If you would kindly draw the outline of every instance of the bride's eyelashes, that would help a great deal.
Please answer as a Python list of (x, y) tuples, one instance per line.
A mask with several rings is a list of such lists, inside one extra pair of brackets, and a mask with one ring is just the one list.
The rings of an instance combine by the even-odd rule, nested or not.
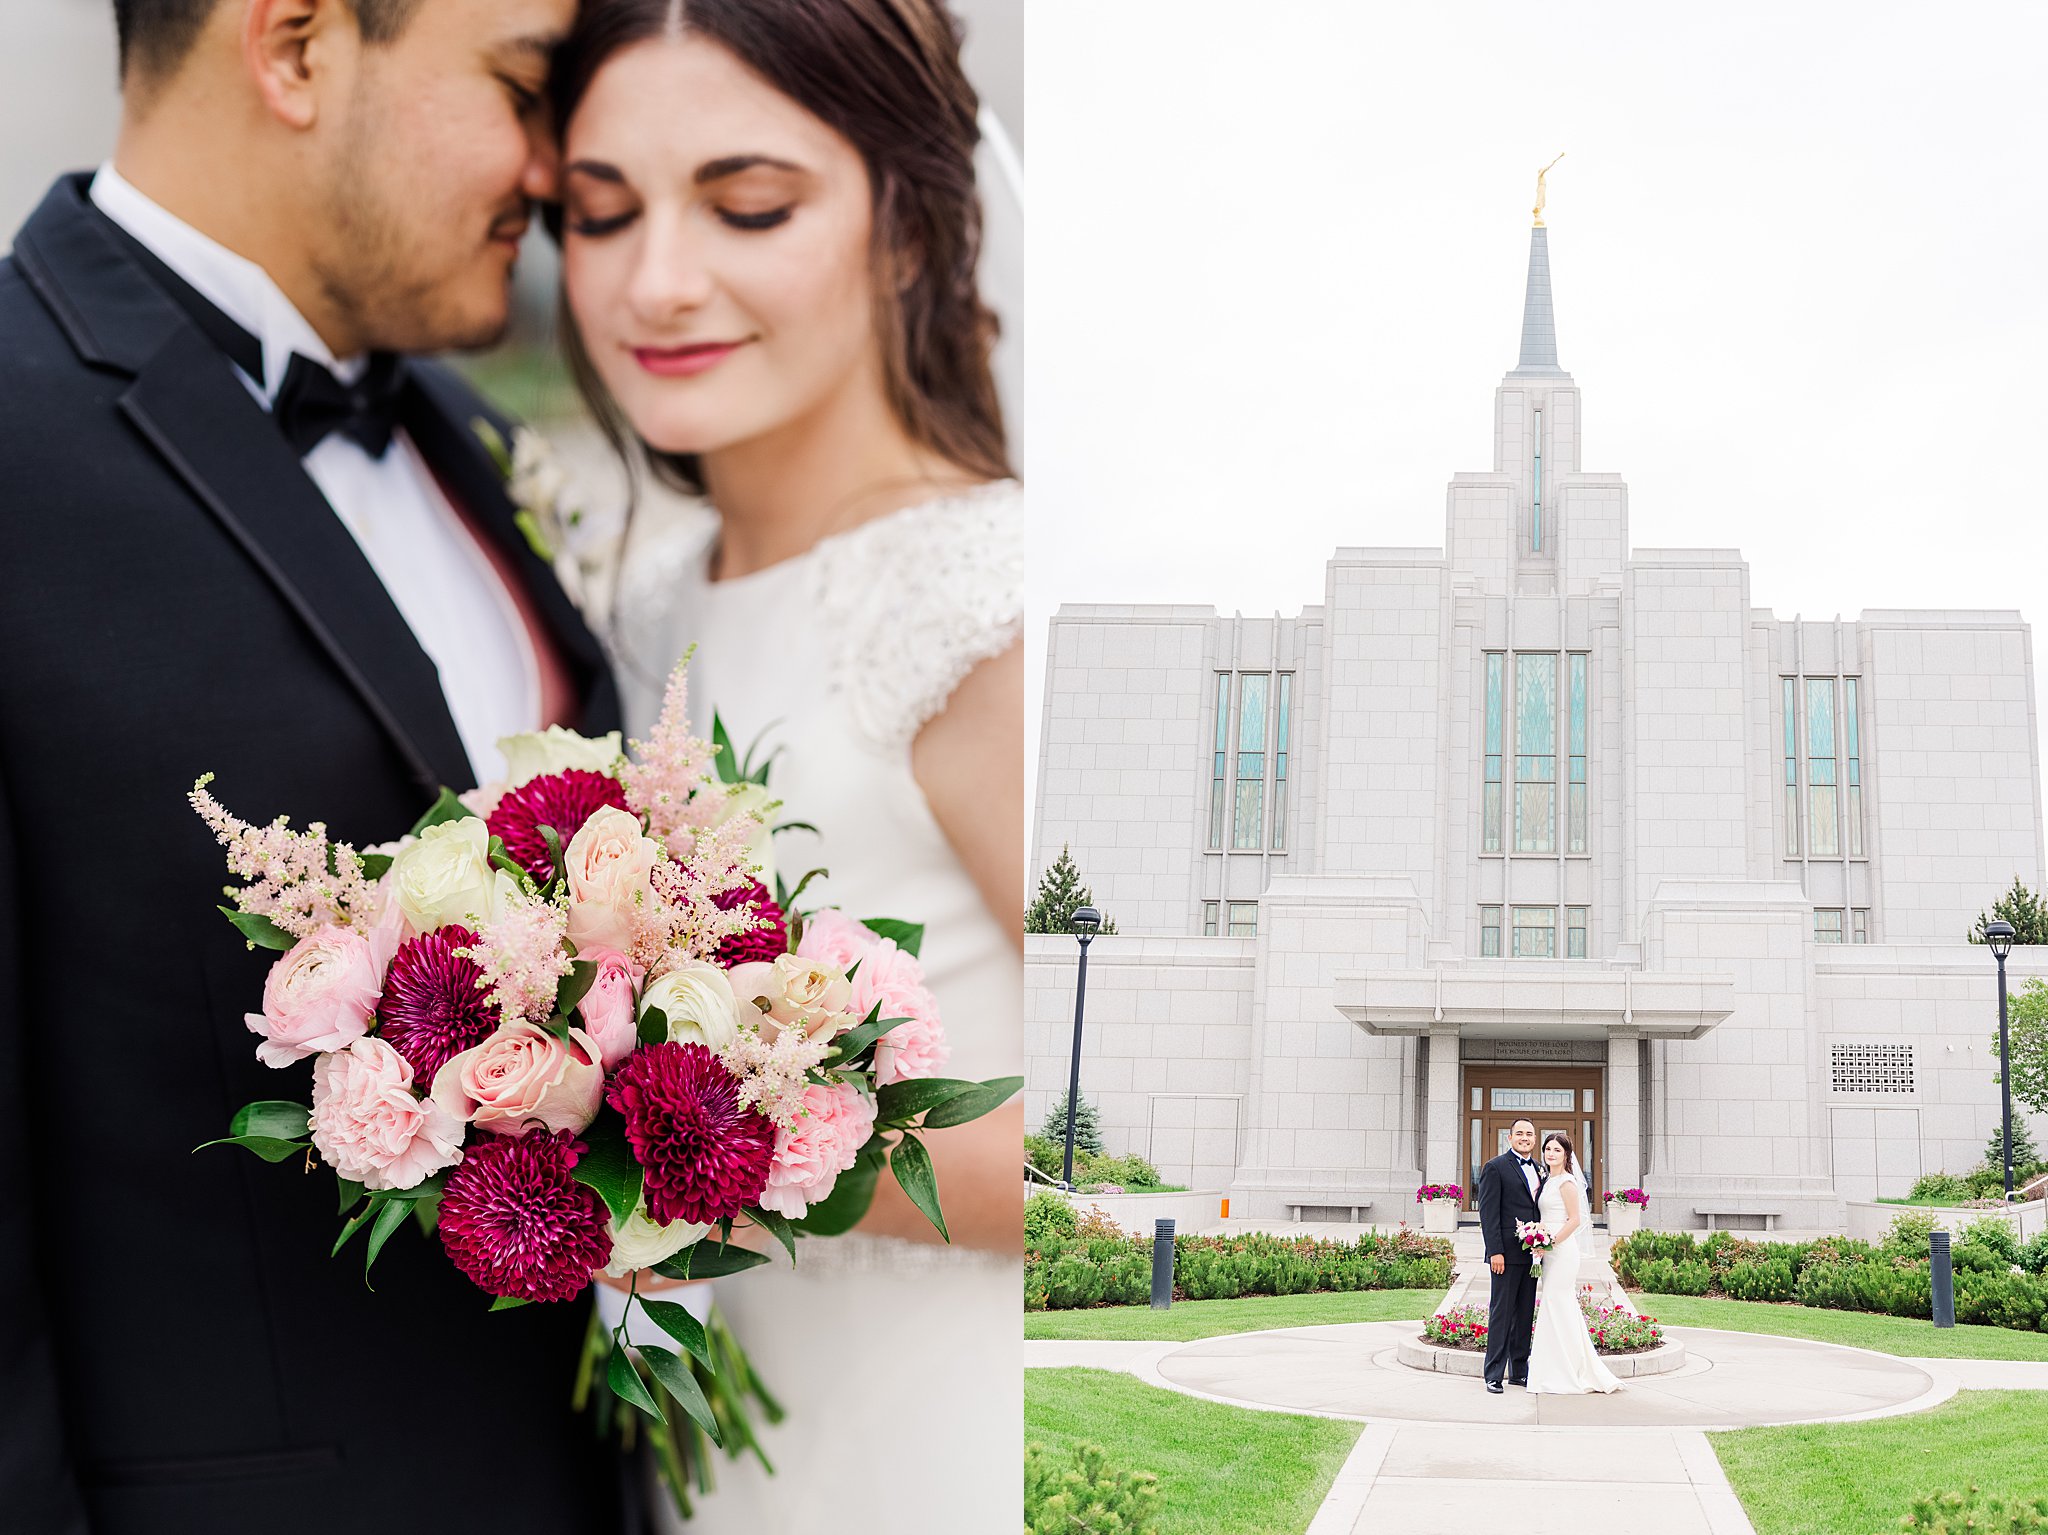
[(601, 237), (625, 229), (638, 215), (638, 210), (631, 210), (626, 212), (606, 217), (571, 216), (568, 227), (577, 235), (589, 238)]
[(724, 209), (716, 210), (718, 217), (729, 226), (739, 230), (760, 231), (775, 228), (787, 222), (793, 215), (794, 205), (787, 205), (773, 210), (745, 213)]
[[(785, 224), (793, 216), (794, 204), (776, 209), (759, 212), (742, 212), (724, 209), (713, 210), (718, 218), (728, 226), (738, 230), (754, 232), (769, 230)], [(574, 233), (587, 238), (599, 238), (622, 230), (638, 217), (639, 209), (601, 218), (575, 215), (569, 219), (569, 227)]]

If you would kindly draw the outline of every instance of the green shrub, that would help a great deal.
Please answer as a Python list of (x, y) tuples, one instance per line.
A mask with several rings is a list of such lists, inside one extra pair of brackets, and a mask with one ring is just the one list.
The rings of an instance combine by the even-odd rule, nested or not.
[(1077, 1156), (1075, 1174), (1077, 1185), (1112, 1184), (1122, 1187), (1158, 1185), (1162, 1180), (1156, 1168), (1142, 1157), (1133, 1154), (1115, 1158), (1097, 1155)]
[(2048, 1229), (2044, 1229), (2020, 1247), (2018, 1261), (2030, 1274), (2040, 1274), (2048, 1269)]
[(1965, 1272), (2004, 1272), (2007, 1267), (1989, 1248), (1979, 1244), (1966, 1244), (1954, 1245), (1951, 1255), (1953, 1271), (1959, 1275)]
[(1736, 1264), (1727, 1270), (1721, 1281), (1721, 1286), (1728, 1295), (1739, 1300), (1774, 1302), (1790, 1300), (1794, 1293), (1795, 1280), (1791, 1265), (1782, 1259), (1765, 1259)]
[(1986, 1166), (1975, 1169), (1965, 1176), (1971, 1199), (1997, 1199), (2003, 1196), (2003, 1173), (2002, 1164), (1997, 1167)]
[(2015, 1275), (2008, 1272), (1970, 1272), (1957, 1274), (1955, 1284), (1956, 1319), (1961, 1322), (2004, 1327), (2017, 1330), (2040, 1330), (2044, 1312), (2048, 1312), (2048, 1284), (2030, 1275)]
[(1058, 1194), (1048, 1191), (1039, 1191), (1028, 1197), (1024, 1206), (1024, 1230), (1027, 1249), (1034, 1250), (1041, 1249), (1049, 1237), (1072, 1237), (1077, 1233), (1078, 1217), (1071, 1204)]
[(1800, 1305), (1830, 1309), (1859, 1309), (1851, 1277), (1857, 1268), (1846, 1264), (1809, 1261), (1801, 1271), (1795, 1283), (1794, 1297)]
[(1106, 1286), (1104, 1270), (1081, 1253), (1067, 1251), (1046, 1265), (1045, 1279), (1049, 1308), (1062, 1309), (1094, 1305), (1103, 1299)]
[(1743, 1239), (1730, 1232), (1717, 1230), (1708, 1236), (1699, 1246), (1717, 1282), (1734, 1266), (1761, 1261), (1768, 1256), (1769, 1248), (1765, 1243)]
[(1965, 1493), (1947, 1492), (1916, 1498), (1900, 1528), (1921, 1535), (2041, 1535), (2048, 1530), (2048, 1498), (2008, 1504), (1996, 1498), (1985, 1498), (1974, 1485)]
[(1049, 1265), (1042, 1259), (1027, 1259), (1024, 1274), (1025, 1311), (1040, 1311), (1048, 1308), (1050, 1297), (1050, 1288), (1047, 1273)]
[(1705, 1294), (1710, 1286), (1712, 1275), (1707, 1263), (1698, 1259), (1678, 1262), (1663, 1257), (1637, 1265), (1638, 1278), (1637, 1287), (1647, 1292), (1695, 1296)]
[(1801, 1267), (1803, 1275), (1805, 1267), (1846, 1267), (1861, 1264), (1876, 1255), (1876, 1249), (1867, 1243), (1845, 1237), (1828, 1236), (1808, 1244), (1805, 1260)]
[(1692, 1260), (1698, 1256), (1698, 1245), (1690, 1233), (1642, 1230), (1612, 1245), (1609, 1261), (1618, 1279), (1628, 1288), (1643, 1288), (1642, 1273), (1645, 1266), (1659, 1262), (1673, 1263)]
[(2003, 1219), (1987, 1219), (1976, 1220), (1964, 1228), (1956, 1245), (1958, 1254), (1965, 1247), (1984, 1250), (1992, 1254), (2000, 1265), (2007, 1267), (2018, 1264), (2023, 1266), (2021, 1245), (2009, 1224)]
[(1245, 1293), (1246, 1266), (1240, 1254), (1197, 1249), (1184, 1255), (1177, 1255), (1177, 1288), (1185, 1299), (1220, 1299), (1233, 1298)]
[(1930, 1236), (1936, 1225), (1935, 1216), (1923, 1211), (1907, 1211), (1896, 1216), (1878, 1249), (1888, 1258), (1927, 1261), (1930, 1254)]
[(1061, 1143), (1041, 1135), (1027, 1135), (1024, 1141), (1025, 1157), (1028, 1164), (1049, 1177), (1058, 1178), (1063, 1172), (1063, 1147)]
[(1907, 1196), (1913, 1200), (1930, 1199), (1959, 1203), (1972, 1196), (1967, 1178), (1941, 1172), (1924, 1175), (1915, 1182)]
[(1078, 1444), (1070, 1455), (1058, 1455), (1033, 1442), (1026, 1449), (1024, 1512), (1024, 1535), (1151, 1535), (1156, 1529), (1157, 1483), (1151, 1474), (1119, 1471), (1108, 1466), (1105, 1450), (1095, 1444)]

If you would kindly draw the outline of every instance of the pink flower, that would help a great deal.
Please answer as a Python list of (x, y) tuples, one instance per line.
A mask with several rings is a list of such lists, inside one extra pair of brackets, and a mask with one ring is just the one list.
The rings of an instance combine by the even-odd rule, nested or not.
[(853, 1086), (844, 1083), (828, 1086), (812, 1084), (803, 1093), (804, 1116), (778, 1135), (765, 1189), (757, 1203), (795, 1220), (830, 1194), (838, 1176), (854, 1166), (861, 1148), (872, 1135), (876, 1114), (875, 1103)]
[(716, 904), (724, 911), (744, 906), (752, 911), (761, 925), (747, 932), (731, 935), (722, 942), (717, 952), (717, 962), (728, 968), (751, 962), (771, 962), (788, 951), (785, 914), (760, 880), (752, 880), (715, 897)]
[(786, 953), (769, 963), (752, 962), (736, 966), (728, 976), (736, 1000), (743, 1006), (742, 1017), (755, 1025), (764, 1038), (772, 1042), (784, 1028), (796, 1027), (812, 1038), (828, 1038), (856, 1024), (866, 1011), (853, 1009), (854, 990), (840, 967)]
[(541, 884), (553, 877), (553, 859), (539, 828), (549, 826), (564, 844), (570, 842), (595, 811), (606, 806), (625, 809), (625, 794), (615, 778), (581, 768), (539, 775), (502, 795), (488, 815), (488, 830), (503, 841), (507, 855)]
[(579, 953), (591, 945), (631, 952), (637, 932), (650, 920), (654, 898), (649, 878), (661, 855), (657, 843), (642, 834), (638, 818), (626, 811), (606, 806), (592, 813), (568, 844), (564, 854), (570, 898), (568, 932)]
[(460, 1271), (487, 1293), (535, 1301), (573, 1299), (588, 1286), (592, 1272), (606, 1265), (612, 1255), (606, 1208), (593, 1189), (574, 1180), (572, 1170), (585, 1147), (570, 1134), (484, 1140), (467, 1153), (448, 1180), (441, 1199), (437, 1229), (445, 1250)]
[(887, 939), (877, 938), (861, 960), (852, 982), (852, 1011), (863, 1019), (879, 1004), (881, 1017), (907, 1020), (881, 1037), (875, 1056), (877, 1085), (937, 1075), (951, 1056), (935, 999), (923, 983), (925, 975), (917, 959)]
[(637, 1044), (635, 995), (645, 972), (627, 956), (614, 949), (596, 946), (580, 951), (577, 959), (597, 965), (597, 975), (578, 1008), (589, 1036), (599, 1051), (602, 1066), (607, 1072), (616, 1067)]
[(802, 937), (794, 952), (805, 958), (823, 961), (844, 970), (849, 969), (882, 939), (863, 925), (835, 909), (825, 909), (806, 918)]
[(274, 963), (265, 981), (262, 1013), (244, 1015), (249, 1030), (264, 1039), (255, 1052), (263, 1064), (281, 1068), (309, 1055), (343, 1049), (366, 1033), (379, 1000), (381, 978), (368, 941), (349, 929), (331, 926), (311, 932)]
[(710, 825), (724, 796), (706, 791), (711, 782), (714, 747), (689, 733), (687, 704), (687, 654), (671, 674), (660, 716), (647, 742), (634, 741), (629, 744), (638, 761), (626, 763), (618, 773), (632, 807), (646, 814), (651, 832), (673, 846), (687, 839), (677, 834)]
[(585, 1031), (573, 1028), (566, 1043), (532, 1022), (518, 1019), (507, 1022), (482, 1044), (448, 1059), (435, 1076), (432, 1096), (448, 1113), (493, 1133), (517, 1137), (536, 1127), (551, 1132), (582, 1130), (596, 1116), (605, 1078), (598, 1048)]
[(740, 1103), (740, 1084), (714, 1054), (703, 1045), (668, 1042), (646, 1046), (634, 1052), (608, 1083), (607, 1100), (625, 1118), (627, 1140), (644, 1171), (643, 1201), (650, 1216), (660, 1224), (678, 1220), (703, 1223), (732, 1218), (761, 1196), (777, 1139), (774, 1123)]
[(322, 1157), (343, 1177), (373, 1189), (408, 1189), (462, 1158), (463, 1123), (431, 1099), (423, 1100), (414, 1094), (412, 1067), (391, 1046), (376, 1038), (359, 1038), (344, 1049), (323, 1055), (314, 1063), (311, 1123), (312, 1141)]

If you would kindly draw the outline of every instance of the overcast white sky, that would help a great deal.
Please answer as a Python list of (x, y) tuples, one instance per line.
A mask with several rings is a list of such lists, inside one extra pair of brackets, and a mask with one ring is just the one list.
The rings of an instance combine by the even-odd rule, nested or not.
[(1561, 362), (1583, 390), (1585, 468), (1626, 477), (1635, 547), (1739, 547), (1757, 605), (1813, 617), (1885, 607), (2013, 607), (2042, 622), (2048, 502), (2039, 461), (2048, 415), (2047, 7), (1842, 4), (1364, 6), (1339, 0), (1271, 0), (1257, 8), (1208, 0), (1031, 0), (1025, 74), (1032, 128), (1029, 272), (1030, 742), (1035, 777), (1045, 621), (1061, 601), (1184, 601), (1262, 614), (1320, 602), (1324, 561), (1338, 544), (1442, 545), (1445, 483), (1454, 471), (1490, 468), (1490, 394), (1516, 357), (1535, 172), (1562, 149), (1547, 207)]

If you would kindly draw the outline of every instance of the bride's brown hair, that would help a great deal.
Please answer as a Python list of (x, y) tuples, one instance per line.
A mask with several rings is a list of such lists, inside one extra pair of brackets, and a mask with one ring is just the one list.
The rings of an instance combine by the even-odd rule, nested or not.
[[(911, 440), (981, 479), (1012, 477), (1003, 420), (990, 362), (999, 324), (976, 287), (983, 218), (975, 182), (978, 98), (960, 66), (960, 29), (941, 0), (585, 0), (572, 31), (556, 54), (549, 88), (556, 122), (564, 129), (603, 63), (641, 41), (697, 35), (714, 42), (853, 145), (864, 161), (872, 189), (872, 266), (881, 352), (889, 403)], [(606, 435), (623, 454), (631, 429), (597, 374), (565, 303), (561, 326), (572, 375)], [(657, 475), (691, 494), (704, 489), (698, 458), (649, 451)], [(562, 219), (557, 206), (546, 215), (558, 241)]]
[(1539, 1152), (1554, 1141), (1558, 1143), (1564, 1148), (1566, 1155), (1565, 1170), (1569, 1172), (1576, 1155), (1573, 1143), (1567, 1132), (1554, 1130), (1544, 1135)]

